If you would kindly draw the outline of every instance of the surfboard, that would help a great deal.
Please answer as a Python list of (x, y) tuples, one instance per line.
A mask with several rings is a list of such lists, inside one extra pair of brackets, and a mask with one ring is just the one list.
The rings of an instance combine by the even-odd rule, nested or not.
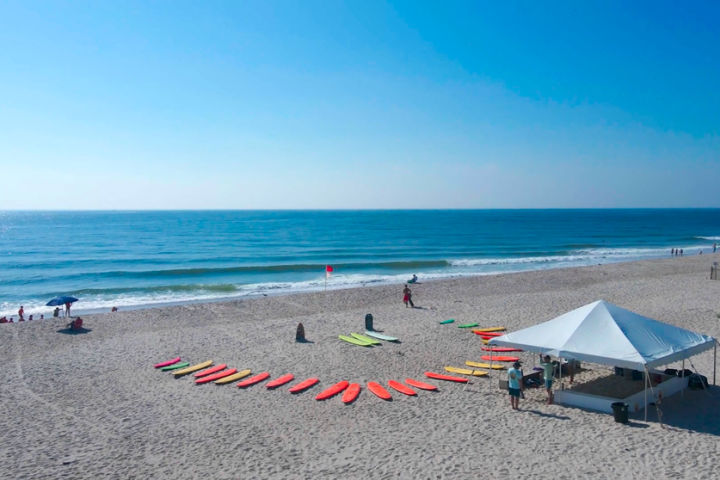
[(446, 324), (450, 324), (454, 322), (456, 320), (454, 319), (449, 319), (447, 320), (441, 321), (438, 323), (442, 325)]
[(461, 383), (467, 383), (468, 379), (440, 374), (432, 372), (425, 372), (424, 375), (430, 378), (441, 380), (451, 381)]
[(378, 383), (376, 382), (368, 382), (367, 386), (370, 391), (380, 398), (384, 400), (391, 400), (392, 398), (389, 392)]
[(398, 338), (385, 335), (376, 332), (366, 331), (365, 330), (365, 334), (372, 337), (382, 340), (394, 342), (399, 340)]
[(317, 401), (325, 400), (334, 396), (346, 389), (349, 385), (349, 381), (341, 381), (330, 387), (318, 394), (315, 398)]
[(194, 374), (194, 377), (199, 378), (224, 370), (227, 366), (226, 364), (222, 364), (215, 366)]
[(195, 372), (211, 366), (213, 362), (212, 360), (208, 360), (208, 361), (174, 372), (174, 376), (180, 376)]
[(353, 383), (348, 386), (342, 397), (342, 401), (347, 404), (352, 402), (359, 396), (361, 389), (360, 385), (357, 383)]
[(484, 376), (488, 375), (488, 372), (477, 370), (466, 369), (455, 367), (445, 366), (444, 369), (450, 373), (454, 373), (472, 376)]
[(319, 378), (310, 378), (290, 388), (289, 391), (291, 393), (298, 393), (303, 391), (313, 386), (319, 382)]
[(295, 375), (291, 374), (286, 374), (266, 384), (266, 388), (273, 389), (271, 388), (276, 388), (285, 384), (293, 380)]
[(470, 328), (477, 327), (478, 325), (478, 323), (470, 323), (466, 324), (458, 325), (458, 328)]
[(415, 391), (404, 385), (403, 384), (393, 380), (389, 380), (388, 383), (389, 387), (390, 387), (399, 392), (409, 396), (415, 396), (417, 395)]
[(234, 381), (239, 380), (251, 374), (251, 369), (247, 369), (238, 372), (234, 374), (216, 381), (215, 384), (221, 385), (229, 383)]
[(505, 347), (482, 347), (483, 352), (484, 351), (489, 351), (505, 353), (510, 352), (520, 352), (524, 351), (522, 349)]
[(184, 362), (180, 363), (177, 363), (173, 365), (167, 366), (160, 369), (162, 371), (169, 371), (188, 367), (191, 364), (188, 362)]
[(505, 331), (506, 329), (506, 327), (489, 327), (487, 328), (482, 328), (476, 329), (477, 331), (486, 332), (498, 332)]
[(494, 332), (486, 332), (479, 330), (472, 330), (473, 334), (479, 335), (483, 337), (489, 337), (487, 338), (497, 337), (505, 335), (504, 333)]
[(487, 339), (481, 339), (481, 343), (485, 344), (485, 345), (489, 344), (489, 340)]
[(260, 382), (270, 377), (269, 372), (263, 372), (237, 384), (237, 387), (241, 388), (245, 388)]
[(481, 356), (481, 359), (486, 361), (490, 361), (490, 360), (494, 361), (503, 362), (512, 362), (519, 361), (519, 357), (509, 356), (495, 356), (483, 355), (485, 356)]
[(425, 390), (432, 391), (437, 390), (437, 387), (433, 385), (422, 382), (409, 378), (408, 377), (405, 381), (408, 385)]
[(381, 342), (376, 339), (371, 338), (367, 336), (356, 333), (351, 333), (352, 337), (363, 342), (369, 343), (373, 345), (381, 345)]
[(469, 361), (466, 361), (465, 364), (469, 366), (477, 368), (494, 369), (500, 370), (501, 369), (505, 369), (507, 368), (502, 365), (496, 364), (492, 364)]
[(371, 346), (371, 343), (365, 342), (349, 336), (343, 335), (339, 335), (340, 339), (355, 345), (362, 346)]
[(177, 358), (164, 362), (159, 363), (154, 365), (154, 368), (160, 368), (172, 365), (177, 363), (181, 361), (181, 357), (177, 357)]
[(231, 375), (235, 374), (238, 370), (236, 368), (232, 368), (215, 374), (206, 376), (195, 381), (196, 384), (202, 384), (218, 380)]

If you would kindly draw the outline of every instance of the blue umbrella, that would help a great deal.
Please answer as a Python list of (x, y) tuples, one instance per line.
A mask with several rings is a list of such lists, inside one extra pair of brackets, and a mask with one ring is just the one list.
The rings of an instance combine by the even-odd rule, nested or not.
[(68, 296), (61, 296), (53, 299), (49, 301), (46, 305), (47, 306), (58, 306), (63, 305), (67, 303), (72, 303), (78, 301), (78, 299), (74, 297)]

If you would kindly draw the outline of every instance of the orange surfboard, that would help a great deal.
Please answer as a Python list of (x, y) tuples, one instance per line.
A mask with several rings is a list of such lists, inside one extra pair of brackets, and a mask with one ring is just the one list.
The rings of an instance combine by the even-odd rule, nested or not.
[(342, 397), (342, 401), (347, 404), (352, 402), (359, 396), (361, 389), (360, 385), (357, 383), (353, 383), (348, 386)]
[(309, 388), (313, 386), (319, 382), (319, 378), (310, 378), (290, 388), (289, 391), (291, 393), (298, 393)]
[(200, 372), (194, 374), (195, 377), (200, 378), (220, 371), (226, 368), (227, 366), (226, 364), (222, 364), (207, 369)]
[(425, 372), (425, 375), (430, 378), (441, 380), (452, 381), (460, 383), (467, 383), (468, 379), (446, 375), (436, 373), (432, 372)]
[(384, 400), (391, 400), (391, 396), (389, 392), (385, 389), (378, 383), (374, 382), (368, 382), (367, 386), (370, 391), (380, 398)]
[(348, 381), (341, 381), (323, 391), (316, 396), (316, 400), (320, 401), (321, 400), (325, 400), (339, 393), (344, 390), (348, 387), (349, 383)]
[(505, 333), (489, 332), (485, 332), (478, 330), (473, 330), (473, 333), (485, 337), (497, 337), (505, 335)]
[(276, 388), (285, 384), (293, 380), (295, 375), (291, 374), (286, 374), (266, 384), (266, 388), (273, 389), (271, 388)]
[(405, 381), (408, 385), (425, 390), (434, 391), (432, 390), (437, 390), (437, 387), (433, 385), (418, 381), (413, 379), (407, 378)]
[(480, 359), (487, 361), (510, 362), (512, 362), (519, 361), (519, 357), (509, 356), (493, 356), (485, 355), (480, 357), (482, 358)]
[(393, 380), (388, 381), (388, 386), (399, 392), (409, 396), (415, 396), (417, 395), (415, 391), (404, 385), (403, 384)]
[(228, 376), (233, 374), (237, 372), (237, 368), (233, 368), (217, 373), (213, 375), (206, 376), (195, 381), (196, 384), (201, 384), (206, 383), (220, 379)]
[(238, 383), (236, 387), (243, 388), (253, 385), (266, 379), (270, 376), (269, 372), (264, 372), (259, 374), (248, 379)]

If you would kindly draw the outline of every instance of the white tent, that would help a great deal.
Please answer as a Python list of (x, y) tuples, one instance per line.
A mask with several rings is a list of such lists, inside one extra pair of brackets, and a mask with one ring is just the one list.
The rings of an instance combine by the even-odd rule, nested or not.
[(597, 301), (567, 313), (547, 322), (493, 339), (489, 343), (493, 345), (504, 346), (593, 363), (643, 370), (647, 367), (654, 367), (685, 359), (712, 348), (717, 344), (714, 338), (644, 317), (604, 301)]

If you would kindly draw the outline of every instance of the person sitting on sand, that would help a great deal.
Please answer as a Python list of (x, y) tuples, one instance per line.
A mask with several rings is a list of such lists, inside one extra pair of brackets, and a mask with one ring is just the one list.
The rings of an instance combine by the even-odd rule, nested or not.
[(547, 400), (547, 404), (549, 405), (553, 403), (553, 396), (552, 389), (554, 373), (555, 367), (551, 360), (550, 356), (545, 356), (543, 357), (540, 353), (540, 365), (543, 369), (543, 375), (546, 389), (548, 397)]
[(0, 323), (8, 323), (8, 321), (6, 317), (7, 316), (4, 316), (0, 318)]
[(519, 369), (521, 366), (520, 362), (513, 362), (513, 368), (508, 370), (508, 390), (512, 409), (519, 410), (519, 402), (522, 386), (522, 375)]
[(112, 312), (117, 312), (118, 310), (118, 308), (116, 307), (112, 307), (111, 313)]
[(28, 320), (28, 321), (32, 321), (33, 319), (33, 315), (29, 315)]
[(412, 277), (408, 282), (409, 283), (416, 283), (418, 279), (418, 278), (414, 273)]

